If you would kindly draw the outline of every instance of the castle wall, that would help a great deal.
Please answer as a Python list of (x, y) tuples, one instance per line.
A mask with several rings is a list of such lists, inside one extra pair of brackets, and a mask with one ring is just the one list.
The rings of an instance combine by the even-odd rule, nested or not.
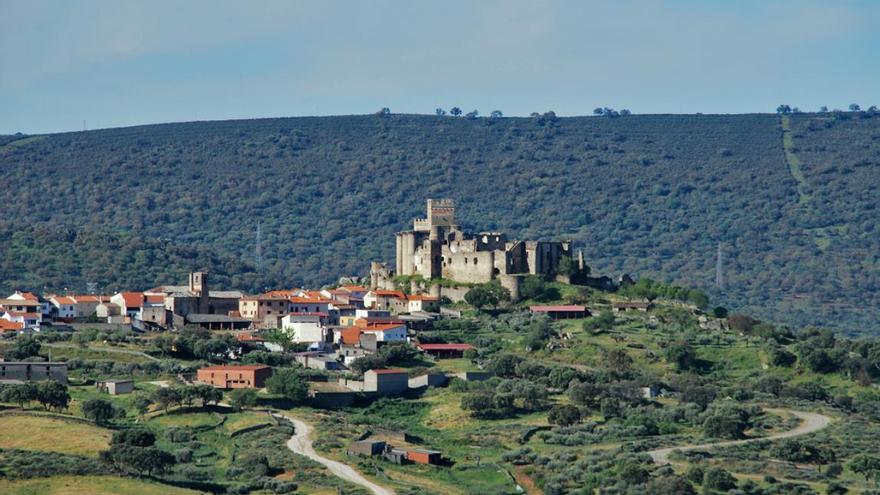
[(495, 251), (453, 252), (445, 246), (442, 251), (442, 258), (443, 262), (442, 271), (442, 276), (449, 279), (467, 283), (484, 283), (492, 280), (495, 266)]

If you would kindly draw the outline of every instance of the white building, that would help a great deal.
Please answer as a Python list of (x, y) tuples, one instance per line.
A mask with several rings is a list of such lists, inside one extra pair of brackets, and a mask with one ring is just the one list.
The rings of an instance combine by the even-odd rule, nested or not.
[(140, 315), (144, 304), (144, 297), (143, 293), (137, 292), (121, 292), (111, 296), (111, 302), (121, 308), (122, 315), (134, 319), (140, 319)]
[(376, 342), (407, 342), (407, 328), (405, 324), (379, 324), (377, 325), (372, 325), (362, 328), (363, 333), (371, 333), (376, 335)]
[(440, 299), (437, 297), (416, 294), (407, 296), (408, 308), (408, 313), (419, 312), (439, 312), (440, 306)]
[(40, 303), (37, 297), (29, 293), (22, 293), (17, 291), (5, 299), (0, 299), (0, 317), (12, 322), (23, 323), (26, 329), (39, 330), (43, 317)]
[(71, 319), (76, 317), (76, 302), (72, 297), (64, 296), (53, 296), (48, 299), (54, 307), (54, 311), (57, 318), (64, 319)]
[(324, 342), (326, 337), (326, 329), (322, 323), (320, 314), (299, 314), (294, 313), (286, 315), (282, 319), (282, 330), (286, 332), (290, 337), (292, 342), (299, 343), (307, 343)]
[(372, 290), (364, 296), (364, 304), (365, 308), (384, 310), (390, 311), (395, 314), (406, 312), (408, 307), (406, 295), (402, 291), (382, 290)]

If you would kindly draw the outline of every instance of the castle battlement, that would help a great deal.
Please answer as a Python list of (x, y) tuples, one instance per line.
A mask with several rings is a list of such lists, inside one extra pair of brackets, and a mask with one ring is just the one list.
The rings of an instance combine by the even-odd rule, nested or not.
[(429, 220), (425, 218), (417, 218), (413, 220), (413, 230), (417, 232), (430, 232), (431, 224)]

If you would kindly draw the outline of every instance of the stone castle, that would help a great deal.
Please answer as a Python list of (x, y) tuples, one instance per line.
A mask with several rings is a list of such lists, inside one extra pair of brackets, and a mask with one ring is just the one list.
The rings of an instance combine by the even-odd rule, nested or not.
[[(508, 240), (504, 233), (494, 232), (470, 233), (462, 230), (455, 220), (455, 202), (450, 199), (427, 199), (427, 217), (414, 219), (412, 230), (396, 233), (396, 252), (395, 275), (419, 275), (427, 280), (441, 278), (467, 283), (484, 283), (498, 278), (505, 286), (513, 283), (510, 278), (523, 275), (556, 276), (561, 259), (572, 256), (571, 241), (530, 241)], [(374, 263), (372, 285), (382, 285), (377, 279), (390, 276), (390, 270)]]

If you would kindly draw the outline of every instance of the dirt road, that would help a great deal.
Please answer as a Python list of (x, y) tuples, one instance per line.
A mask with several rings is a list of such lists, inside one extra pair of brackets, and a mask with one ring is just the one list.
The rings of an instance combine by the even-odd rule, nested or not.
[(273, 414), (277, 417), (287, 419), (293, 423), (295, 430), (294, 434), (287, 443), (288, 448), (294, 452), (305, 456), (327, 467), (334, 475), (352, 483), (365, 487), (375, 495), (396, 495), (393, 490), (378, 485), (368, 480), (356, 470), (345, 464), (321, 456), (314, 450), (311, 439), (312, 427), (303, 421), (287, 415)]
[(766, 437), (692, 445), (687, 445), (657, 449), (647, 452), (652, 458), (655, 464), (669, 464), (669, 454), (674, 451), (683, 451), (700, 450), (712, 448), (745, 444), (765, 440), (774, 440), (794, 437), (811, 433), (822, 429), (829, 425), (832, 419), (821, 414), (783, 409), (766, 409), (766, 411), (776, 413), (788, 413), (802, 420), (801, 424), (794, 429), (772, 435)]

